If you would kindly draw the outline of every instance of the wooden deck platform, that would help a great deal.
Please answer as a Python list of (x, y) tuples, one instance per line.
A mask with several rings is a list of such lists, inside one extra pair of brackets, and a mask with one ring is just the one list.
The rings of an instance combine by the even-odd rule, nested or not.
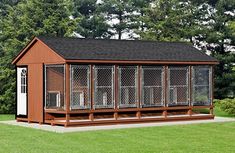
[[(45, 110), (45, 118), (44, 123), (53, 125), (74, 126), (102, 125), (109, 124), (126, 124), (146, 122), (161, 122), (172, 121), (191, 120), (210, 119), (214, 119), (213, 110), (213, 106), (179, 106), (177, 107), (162, 107), (140, 108), (136, 108), (114, 109), (105, 109), (83, 110), (69, 110), (69, 112), (63, 111), (49, 110)], [(208, 109), (208, 114), (199, 114), (198, 112), (194, 112), (195, 109)]]
[(214, 115), (206, 114), (199, 114), (197, 115), (191, 115), (193, 116), (186, 115), (182, 115), (170, 116), (166, 118), (164, 117), (154, 116), (156, 117), (146, 117), (140, 118), (140, 119), (136, 117), (130, 118), (120, 118), (116, 120), (114, 118), (112, 119), (100, 119), (96, 120), (96, 119), (92, 121), (93, 120), (69, 120), (68, 124), (67, 122), (66, 124), (66, 120), (46, 120), (45, 123), (53, 125), (73, 126), (83, 126), (100, 125), (104, 125), (123, 124), (139, 123), (152, 122), (159, 122), (176, 121), (195, 120), (201, 120), (210, 119), (214, 119)]

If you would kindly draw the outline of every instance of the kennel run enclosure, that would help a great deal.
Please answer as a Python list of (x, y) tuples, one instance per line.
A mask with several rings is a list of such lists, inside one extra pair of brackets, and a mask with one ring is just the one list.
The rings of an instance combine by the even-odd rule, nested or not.
[[(70, 65), (70, 106), (70, 110), (90, 109), (111, 108), (136, 108), (174, 106), (208, 106), (212, 104), (212, 92), (211, 88), (212, 76), (212, 66), (132, 66), (121, 66), (81, 65)], [(46, 86), (45, 95), (45, 108), (49, 109), (66, 110), (66, 106), (64, 102), (65, 96), (65, 65), (45, 65), (45, 88)], [(94, 103), (91, 103), (91, 95), (94, 95), (93, 99)], [(91, 89), (92, 83), (93, 85), (93, 89)], [(118, 90), (114, 90), (116, 86)]]
[[(109, 120), (141, 119), (143, 114), (145, 119), (155, 117), (157, 118), (166, 117), (169, 109), (169, 117), (196, 116), (194, 117), (202, 115), (200, 114), (193, 113), (192, 108), (207, 108), (211, 109), (213, 97), (212, 96), (212, 66), (205, 65), (201, 66), (196, 65), (184, 66), (163, 66), (159, 65), (153, 66), (140, 65), (136, 66), (132, 65), (88, 65), (72, 64), (68, 66), (70, 74), (70, 95), (65, 95), (65, 65), (45, 65), (45, 105), (45, 112), (54, 114), (57, 111), (65, 111), (66, 107), (64, 100), (66, 96), (70, 98), (69, 110), (71, 114), (70, 121), (77, 123), (92, 121)], [(54, 116), (53, 120), (56, 125), (65, 122), (66, 114), (63, 116)], [(49, 117), (47, 121), (51, 122)], [(173, 111), (175, 107), (177, 110)]]
[[(133, 123), (142, 122), (182, 120), (205, 119), (213, 119), (213, 66), (219, 62), (217, 60), (199, 51), (186, 43), (179, 43), (144, 41), (110, 40), (68, 38), (48, 37), (40, 36), (33, 39), (19, 54), (11, 63), (16, 64), (17, 74), (17, 112), (16, 117), (17, 121), (37, 122), (41, 124), (45, 123), (53, 125), (76, 126), (103, 124)], [(208, 110), (207, 114), (201, 114), (199, 109)]]

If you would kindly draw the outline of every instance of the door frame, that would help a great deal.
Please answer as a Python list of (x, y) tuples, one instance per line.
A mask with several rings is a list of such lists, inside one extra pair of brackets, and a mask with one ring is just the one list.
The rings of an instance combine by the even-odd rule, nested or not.
[[(16, 76), (16, 90), (15, 105), (16, 103), (15, 112), (15, 118), (28, 118), (28, 78), (29, 80), (28, 75), (28, 65), (20, 65), (18, 66), (15, 67), (16, 74), (15, 72)], [(27, 71), (26, 76), (26, 115), (17, 115), (18, 99), (18, 73), (17, 68), (26, 68)]]

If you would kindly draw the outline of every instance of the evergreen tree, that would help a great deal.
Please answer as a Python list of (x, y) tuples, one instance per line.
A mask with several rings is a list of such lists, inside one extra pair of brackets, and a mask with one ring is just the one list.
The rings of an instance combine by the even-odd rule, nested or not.
[(216, 4), (212, 3), (211, 6), (212, 8), (210, 13), (211, 13), (207, 26), (205, 33), (199, 40), (207, 42), (205, 48), (210, 51), (212, 56), (216, 57), (221, 63), (215, 67), (215, 98), (221, 99), (230, 96), (235, 96), (235, 72), (233, 64), (235, 63), (235, 55), (231, 53), (231, 49), (235, 46), (235, 39), (234, 28), (235, 14), (234, 16), (235, 8), (235, 1), (231, 0), (218, 0)]
[(104, 15), (100, 12), (100, 4), (96, 1), (98, 0), (73, 0), (73, 17), (76, 18), (77, 22), (77, 27), (76, 32), (86, 38), (90, 37), (91, 38), (107, 38), (111, 36), (111, 34), (109, 31), (109, 25), (106, 23)]
[(179, 32), (180, 21), (179, 18), (179, 11), (174, 9), (176, 6), (176, 1), (174, 0), (165, 1), (163, 0), (158, 0), (153, 2), (146, 14), (145, 22), (147, 29), (139, 33), (142, 39), (165, 41), (177, 41), (181, 39)]
[(146, 11), (145, 16), (143, 20), (146, 26), (146, 30), (136, 31), (141, 37), (141, 39), (147, 39), (165, 41), (188, 41), (192, 42), (194, 36), (202, 31), (201, 27), (200, 22), (204, 16), (207, 10), (203, 4), (191, 1), (175, 0), (163, 1), (165, 0), (157, 0), (152, 3)]
[(71, 35), (74, 30), (74, 21), (69, 18), (70, 14), (68, 1), (62, 0), (23, 0), (13, 6), (8, 5), (5, 11), (5, 16), (1, 17), (0, 26), (1, 31), (0, 38), (0, 45), (2, 52), (1, 51), (0, 66), (0, 113), (14, 113), (15, 102), (14, 97), (15, 99), (15, 72), (14, 68), (11, 64), (12, 59), (16, 56), (18, 51), (23, 48), (30, 39), (35, 35), (47, 35), (60, 36)]
[[(146, 28), (147, 28), (146, 23), (146, 19), (147, 13), (151, 5), (154, 0), (132, 0), (133, 13), (131, 17), (131, 21), (133, 32), (131, 36), (129, 37), (136, 39), (138, 39), (139, 35), (139, 33), (143, 33)], [(136, 34), (138, 35), (135, 35)]]
[[(101, 4), (100, 3), (102, 12), (106, 14), (107, 20), (110, 24), (111, 22), (111, 29), (113, 33), (118, 35), (118, 39), (122, 39), (123, 32), (124, 33), (129, 32), (131, 29), (132, 24), (131, 23), (131, 17), (133, 14), (132, 0), (106, 0), (101, 3)], [(116, 23), (113, 23), (114, 22)]]
[(133, 18), (136, 19), (134, 20), (138, 23), (138, 27), (139, 27), (141, 31), (144, 31), (145, 26), (144, 23), (144, 18), (148, 9), (151, 5), (151, 3), (154, 1), (152, 0), (133, 0), (132, 5), (134, 9), (134, 10), (137, 15), (133, 14), (134, 17), (136, 16), (138, 18)]
[(235, 47), (234, 34), (234, 23), (235, 1), (231, 0), (202, 1), (190, 0), (192, 1), (184, 0), (171, 0), (169, 1), (159, 0), (154, 1), (152, 7), (151, 5), (146, 13), (145, 20), (146, 30), (140, 31), (139, 32), (141, 39), (147, 39), (165, 41), (189, 41), (197, 47), (210, 52), (212, 56), (216, 57), (220, 61), (219, 65), (215, 67), (215, 98), (224, 98), (230, 96), (234, 96), (235, 86), (235, 75), (233, 65), (235, 63), (234, 54), (231, 53), (231, 49)]

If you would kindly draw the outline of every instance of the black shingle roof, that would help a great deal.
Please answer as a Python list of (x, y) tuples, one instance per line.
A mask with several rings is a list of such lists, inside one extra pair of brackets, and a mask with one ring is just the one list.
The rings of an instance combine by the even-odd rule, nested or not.
[(187, 43), (177, 42), (162, 42), (150, 41), (130, 40), (126, 40), (94, 39), (68, 38), (53, 37), (39, 36), (38, 38), (46, 44), (65, 59), (68, 60), (78, 59), (87, 60), (140, 60), (163, 61), (218, 61), (214, 58), (209, 56), (195, 48), (191, 45)]

